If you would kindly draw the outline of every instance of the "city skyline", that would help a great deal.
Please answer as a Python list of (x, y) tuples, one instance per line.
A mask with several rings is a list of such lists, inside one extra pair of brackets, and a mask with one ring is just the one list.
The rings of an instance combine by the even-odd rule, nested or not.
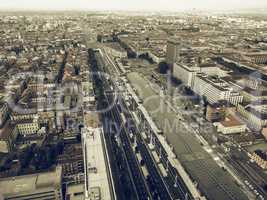
[(57, 0), (56, 2), (51, 0), (40, 1), (28, 0), (2, 0), (0, 10), (110, 10), (151, 11), (175, 11), (198, 10), (237, 10), (244, 9), (263, 8), (267, 8), (267, 2), (262, 0), (248, 1), (250, 0), (227, 0), (223, 1), (203, 0), (200, 1), (196, 0), (159, 0), (153, 1), (149, 0), (145, 1), (140, 0), (132, 1), (128, 0), (124, 1), (118, 0), (78, 0), (74, 1), (66, 0)]
[(267, 13), (267, 0), (227, 0), (222, 1), (210, 0), (123, 0), (42, 0), (1, 0), (0, 9), (0, 171), (0, 200), (17, 199), (92, 200), (230, 200), (267, 200)]

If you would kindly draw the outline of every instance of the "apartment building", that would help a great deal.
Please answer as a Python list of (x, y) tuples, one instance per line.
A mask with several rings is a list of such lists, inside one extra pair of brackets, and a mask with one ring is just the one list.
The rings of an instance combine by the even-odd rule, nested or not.
[(223, 77), (227, 76), (228, 71), (222, 70), (220, 67), (213, 63), (205, 63), (207, 64), (201, 63), (203, 64), (199, 63), (202, 61), (197, 62), (193, 60), (193, 62), (189, 63), (177, 63), (179, 62), (174, 63), (173, 68), (173, 76), (178, 79), (182, 81), (185, 86), (193, 88), (194, 79), (197, 74), (201, 72), (210, 76), (214, 76)]
[(230, 134), (241, 133), (245, 132), (247, 128), (246, 124), (245, 124), (239, 120), (235, 117), (231, 115), (230, 115), (225, 118), (226, 119), (222, 121), (218, 123), (217, 124), (217, 131), (222, 133), (223, 134)]
[(0, 127), (2, 127), (6, 121), (9, 115), (9, 109), (7, 103), (1, 102), (0, 103)]
[(267, 100), (267, 92), (266, 90), (254, 89), (252, 89), (247, 87), (243, 89), (241, 93), (242, 95), (243, 97), (244, 95), (244, 100), (252, 102), (252, 101)]
[(12, 124), (11, 125), (9, 121), (7, 121), (4, 126), (0, 129), (0, 152), (5, 153), (11, 152), (13, 150), (15, 141), (18, 135), (18, 132), (16, 126)]
[(192, 88), (194, 80), (195, 77), (198, 72), (200, 72), (200, 69), (197, 65), (193, 66), (182, 64), (174, 63), (173, 68), (173, 76), (178, 79), (181, 80), (184, 85), (188, 87)]
[(212, 104), (222, 101), (226, 101), (234, 105), (237, 105), (243, 101), (243, 96), (242, 96), (237, 92), (233, 91), (233, 87), (232, 89), (228, 84), (228, 83), (217, 77), (213, 76), (209, 76), (203, 73), (198, 73), (195, 78), (192, 90), (197, 94), (201, 96), (204, 96), (209, 103)]
[(258, 166), (259, 165), (261, 168), (266, 169), (267, 169), (267, 156), (266, 152), (265, 152), (261, 150), (255, 150), (251, 156), (250, 156), (252, 160), (254, 160)]
[(62, 169), (59, 165), (54, 171), (20, 176), (4, 178), (0, 179), (0, 193), (3, 197), (4, 200), (26, 200), (33, 199), (44, 200), (51, 199), (58, 200), (62, 200)]
[(265, 126), (267, 125), (267, 100), (262, 101), (246, 102), (245, 102), (237, 106), (237, 111), (242, 118), (247, 121), (248, 126), (256, 130), (260, 130)]
[(36, 134), (40, 128), (39, 123), (37, 118), (34, 119), (26, 120), (24, 120), (18, 121), (16, 125), (18, 132), (22, 135), (27, 135)]

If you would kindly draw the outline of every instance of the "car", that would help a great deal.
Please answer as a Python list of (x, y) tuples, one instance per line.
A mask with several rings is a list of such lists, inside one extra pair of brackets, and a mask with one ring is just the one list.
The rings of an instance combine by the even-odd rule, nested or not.
[(140, 160), (140, 165), (143, 166), (145, 165), (145, 161), (143, 160), (144, 159)]
[(249, 187), (252, 191), (254, 188), (250, 183)]

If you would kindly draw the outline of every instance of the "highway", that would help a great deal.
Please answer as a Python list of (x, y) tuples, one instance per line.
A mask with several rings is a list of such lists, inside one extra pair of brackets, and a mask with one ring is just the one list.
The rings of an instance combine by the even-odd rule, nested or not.
[[(150, 137), (153, 137), (155, 148), (156, 153), (160, 156), (160, 161), (164, 167), (168, 177), (163, 178), (159, 171), (157, 164), (153, 159), (150, 152), (148, 147), (146, 145), (146, 141), (142, 141), (142, 137), (140, 135), (140, 131), (150, 132), (154, 132), (151, 130), (137, 130), (137, 127), (135, 125), (131, 125), (131, 132), (135, 133), (139, 149), (142, 149), (141, 153), (145, 160), (150, 172), (152, 172), (153, 178), (152, 176), (152, 181), (153, 185), (158, 185), (159, 180), (162, 185), (155, 191), (161, 191), (164, 187), (171, 199), (193, 199), (193, 198), (184, 182), (179, 174), (175, 168), (169, 162), (167, 153), (165, 151), (160, 142), (155, 135)], [(109, 64), (109, 66), (113, 66), (108, 68), (108, 73), (112, 74), (112, 77), (116, 77), (116, 80), (118, 80), (119, 71), (117, 67), (105, 53), (102, 53), (101, 61), (104, 65), (104, 62)], [(126, 114), (127, 118), (126, 121), (130, 122), (134, 121), (132, 116), (124, 101), (120, 102), (120, 104), (124, 109), (122, 110), (127, 110)], [(160, 199), (167, 199), (167, 197), (163, 197)], [(164, 193), (160, 192), (159, 194)], [(122, 99), (124, 98), (119, 98)]]
[[(193, 199), (193, 198), (190, 193), (184, 182), (178, 173), (175, 168), (173, 168), (168, 159), (168, 156), (162, 145), (155, 135), (157, 133), (153, 133), (153, 130), (149, 127), (144, 128), (143, 124), (141, 122), (141, 127), (137, 127), (131, 110), (130, 112), (128, 107), (124, 101), (122, 101), (122, 106), (125, 108), (122, 110), (127, 110), (126, 115), (129, 123), (132, 123), (129, 126), (131, 130), (131, 132), (135, 133), (138, 142), (139, 140), (140, 142), (140, 146), (144, 149), (143, 151), (148, 162), (148, 165), (151, 165), (153, 162), (156, 167), (157, 165), (151, 155), (151, 150), (150, 152), (148, 143), (149, 144), (151, 145), (151, 140), (154, 148), (153, 148), (156, 152), (160, 159), (160, 163), (162, 163), (165, 169), (168, 176), (163, 178), (160, 176), (156, 176), (155, 174), (155, 179), (156, 181), (162, 179), (172, 199)], [(141, 132), (151, 133), (147, 136), (146, 140), (141, 136)], [(141, 121), (146, 120), (142, 117), (143, 118), (139, 120)], [(150, 130), (145, 130), (148, 129)]]
[[(130, 113), (130, 112), (126, 106), (125, 101), (124, 103), (123, 99), (120, 105), (124, 107), (122, 110), (124, 110), (124, 113), (126, 117), (128, 132), (130, 132), (134, 135), (137, 145), (138, 150), (142, 156), (149, 173), (149, 177), (148, 181), (150, 185), (150, 190), (154, 190), (155, 196), (159, 196), (160, 199), (175, 199), (182, 198), (182, 196), (177, 195), (173, 194), (169, 191), (168, 187), (160, 174), (159, 169), (156, 164), (151, 155), (149, 148), (147, 144), (147, 141), (144, 141), (141, 135), (141, 133), (136, 126), (136, 125)], [(174, 185), (173, 183), (172, 186)]]
[[(120, 132), (120, 139), (122, 144), (120, 148), (121, 148), (124, 158), (127, 164), (127, 166), (134, 191), (136, 194), (137, 199), (142, 200), (152, 199), (152, 195), (150, 192), (144, 176), (142, 173), (141, 167), (136, 157), (130, 141), (126, 132), (125, 127), (123, 127)], [(114, 99), (113, 93), (109, 92), (112, 90), (109, 83), (103, 76), (99, 76), (99, 73), (94, 73), (93, 78), (96, 82), (101, 83), (104, 90), (104, 98), (103, 102), (107, 102), (109, 105), (113, 104)], [(107, 121), (109, 120), (113, 122), (107, 125), (113, 124), (111, 125), (117, 124), (116, 128), (117, 127), (121, 127), (122, 120), (117, 109), (116, 105), (109, 110), (102, 112), (103, 121), (109, 122)], [(96, 57), (99, 68), (102, 68), (104, 64), (98, 52), (96, 52)], [(111, 133), (109, 133), (104, 134), (108, 137), (110, 137), (106, 135)], [(115, 127), (115, 133), (117, 130)], [(98, 71), (93, 71), (96, 72)]]
[[(160, 162), (162, 163), (167, 173), (167, 177), (163, 177), (160, 171), (158, 164), (154, 159), (148, 145), (149, 141), (144, 140), (141, 135), (141, 131), (147, 131), (145, 130), (141, 130), (137, 127), (132, 115), (132, 111), (130, 111), (124, 100), (122, 95), (120, 94), (119, 102), (119, 106), (124, 108), (119, 110), (116, 103), (114, 107), (115, 109), (114, 115), (115, 113), (116, 119), (120, 124), (125, 122), (121, 122), (121, 112), (123, 109), (123, 113), (126, 117), (126, 129), (124, 125), (123, 131), (127, 132), (128, 138), (130, 134), (134, 135), (137, 148), (140, 153), (141, 154), (149, 173), (147, 180), (149, 187), (152, 192), (153, 199), (189, 199), (193, 199), (193, 198), (189, 191), (184, 182), (176, 170), (169, 162), (167, 153), (165, 151), (160, 142), (156, 137), (151, 135), (155, 143), (155, 150), (161, 158)], [(97, 55), (98, 61), (101, 65), (105, 65), (107, 62), (110, 66), (114, 66), (108, 69), (108, 73), (112, 73), (113, 78), (120, 73), (119, 72), (106, 54), (102, 55)], [(107, 71), (104, 68), (103, 71)], [(108, 100), (112, 102), (112, 99)], [(152, 130), (148, 131), (152, 133)], [(119, 84), (122, 86), (124, 84)], [(124, 133), (121, 134), (124, 135)]]
[[(165, 167), (170, 175), (170, 176), (164, 178), (160, 172), (160, 170), (151, 153), (147, 142), (142, 137), (139, 130), (134, 121), (130, 111), (123, 99), (121, 95), (119, 106), (125, 109), (118, 109), (118, 105), (115, 103), (110, 112), (113, 117), (114, 121), (118, 124), (123, 125), (123, 128), (120, 129), (120, 140), (121, 138), (123, 148), (127, 148), (124, 151), (129, 165), (132, 165), (136, 168), (138, 167), (134, 161), (132, 157), (133, 154), (132, 149), (136, 144), (135, 151), (139, 151), (145, 166), (147, 167), (148, 174), (145, 178), (146, 184), (149, 188), (150, 193), (153, 199), (193, 199), (185, 185), (175, 171), (168, 163), (167, 154), (165, 153), (162, 154), (162, 162)], [(101, 55), (97, 55), (98, 59), (98, 63), (105, 65)], [(138, 170), (132, 171), (130, 166), (129, 167), (130, 171), (131, 169), (131, 174), (138, 177)], [(157, 153), (159, 154), (161, 153), (158, 147), (160, 144), (158, 140), (156, 145), (155, 145)], [(109, 102), (113, 101), (111, 93), (107, 97)], [(126, 125), (121, 116), (122, 112), (126, 119)], [(144, 190), (145, 188), (136, 188), (137, 194), (139, 189)], [(133, 140), (129, 135), (133, 134), (135, 138)], [(108, 82), (105, 87), (105, 88), (109, 90)], [(140, 194), (141, 195), (141, 199), (144, 193)], [(107, 82), (104, 79), (103, 82)], [(137, 184), (140, 185), (140, 183)]]

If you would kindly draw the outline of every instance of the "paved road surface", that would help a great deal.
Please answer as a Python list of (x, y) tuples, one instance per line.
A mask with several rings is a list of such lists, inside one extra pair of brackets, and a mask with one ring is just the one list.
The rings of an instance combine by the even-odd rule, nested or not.
[(145, 108), (147, 109), (156, 123), (164, 132), (168, 141), (173, 145), (176, 154), (178, 158), (192, 178), (199, 183), (200, 190), (210, 199), (215, 200), (246, 200), (248, 199), (238, 186), (234, 181), (233, 177), (225, 171), (221, 169), (205, 150), (201, 146), (193, 134), (186, 130), (186, 128), (179, 124), (175, 130), (170, 127), (174, 127), (174, 119), (176, 118), (176, 114), (169, 109), (167, 105), (160, 100), (160, 96), (155, 93), (150, 87), (148, 83), (137, 73), (128, 73), (128, 78), (133, 86), (137, 89), (139, 96), (143, 99)]

